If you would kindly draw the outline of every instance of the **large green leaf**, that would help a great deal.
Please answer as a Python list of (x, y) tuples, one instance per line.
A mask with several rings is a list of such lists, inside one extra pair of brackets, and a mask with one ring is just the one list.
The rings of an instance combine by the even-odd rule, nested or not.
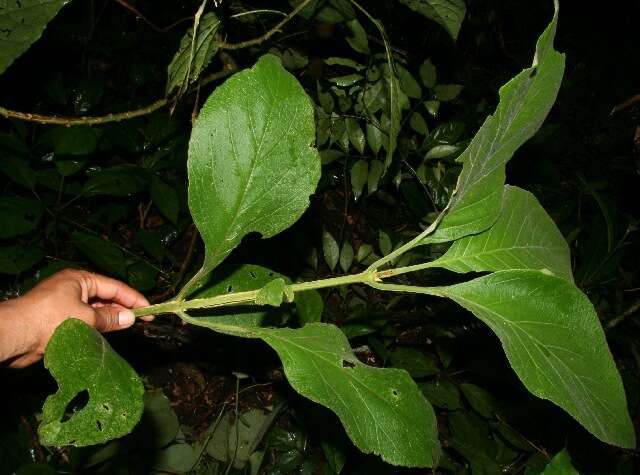
[(413, 10), (438, 23), (456, 40), (466, 13), (466, 6), (464, 0), (398, 0), (402, 3), (406, 5)]
[(253, 328), (219, 323), (214, 319), (205, 320), (183, 315), (184, 321), (221, 332), (249, 338), (261, 338), (276, 350), (283, 363), (286, 376), (293, 388), (301, 394), (335, 412), (342, 422), (348, 435), (357, 447), (364, 452), (377, 454), (391, 464), (409, 466), (435, 466), (440, 453), (434, 410), (405, 370), (370, 367), (360, 362), (353, 353), (345, 335), (336, 326), (319, 323), (310, 323), (299, 329), (281, 328)]
[(182, 38), (179, 48), (168, 67), (168, 77), (166, 91), (167, 96), (177, 88), (184, 90), (193, 82), (197, 80), (202, 72), (208, 65), (218, 50), (218, 43), (215, 38), (221, 22), (214, 13), (206, 13), (194, 27), (196, 28), (196, 35), (194, 40), (192, 26)]
[(270, 237), (287, 228), (299, 218), (309, 204), (309, 197), (314, 191), (320, 176), (320, 160), (316, 149), (312, 146), (315, 136), (314, 111), (310, 100), (297, 80), (283, 68), (276, 56), (264, 55), (253, 68), (236, 74), (215, 90), (205, 104), (197, 120), (191, 136), (188, 161), (189, 183), (189, 208), (205, 244), (205, 262), (195, 281), (199, 280), (224, 259), (246, 234), (253, 232), (261, 233), (263, 237)]
[(27, 50), (33, 42), (39, 39), (48, 22), (52, 20), (60, 10), (69, 0), (0, 0), (0, 74), (4, 72), (13, 62), (17, 58)]
[(467, 148), (457, 160), (463, 163), (463, 168), (443, 218), (433, 235), (429, 236), (424, 242), (445, 242), (488, 229), (498, 217), (502, 203), (505, 175), (505, 166), (516, 150), (538, 130), (554, 102), (562, 79), (564, 67), (564, 56), (553, 49), (558, 13), (557, 1), (556, 10), (552, 21), (539, 38), (532, 67), (522, 71), (500, 89), (500, 102), (494, 114), (488, 117)]
[[(98, 331), (78, 319), (67, 319), (57, 328), (47, 346), (45, 354), (45, 365), (58, 383), (58, 391), (47, 398), (43, 408), (42, 420), (38, 433), (42, 444), (60, 446), (67, 445), (82, 446), (98, 444), (128, 434), (138, 422), (142, 414), (144, 388), (137, 374), (110, 346)], [(64, 420), (68, 405), (86, 389), (88, 396), (86, 406), (71, 415), (68, 420)]]
[(437, 288), (437, 292), (452, 299), (473, 313), (493, 330), (501, 341), (510, 364), (529, 391), (539, 397), (550, 400), (560, 406), (597, 437), (606, 442), (624, 447), (635, 447), (635, 433), (628, 413), (624, 389), (595, 310), (587, 297), (566, 279), (535, 270), (501, 271), (453, 286)]
[(428, 267), (442, 267), (460, 273), (520, 269), (546, 269), (561, 277), (572, 280), (570, 253), (567, 243), (555, 224), (532, 194), (519, 188), (506, 186), (504, 196), (502, 213), (491, 228), (479, 234), (464, 237), (456, 241), (442, 257), (430, 263)]

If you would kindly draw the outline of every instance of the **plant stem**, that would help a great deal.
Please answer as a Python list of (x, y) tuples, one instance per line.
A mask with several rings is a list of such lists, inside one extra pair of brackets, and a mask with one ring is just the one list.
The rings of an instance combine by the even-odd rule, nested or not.
[(382, 271), (378, 271), (377, 274), (380, 279), (383, 279), (407, 273), (414, 272), (425, 269), (433, 267), (437, 267), (437, 265), (434, 265), (435, 261), (412, 265), (404, 267), (388, 269)]
[[(7, 109), (0, 106), (0, 116), (10, 119), (15, 119), (43, 124), (52, 124), (69, 126), (88, 125), (96, 125), (127, 120), (138, 117), (150, 114), (166, 106), (172, 102), (174, 98), (162, 98), (147, 106), (138, 109), (117, 113), (112, 113), (102, 116), (84, 116), (78, 117), (52, 116), (24, 112)], [(199, 81), (197, 85), (186, 92), (191, 92), (215, 80), (225, 77), (237, 70), (226, 67), (220, 71), (213, 73)]]
[[(170, 313), (179, 313), (187, 310), (211, 308), (247, 304), (253, 304), (258, 294), (259, 288), (257, 290), (224, 294), (206, 298), (186, 300), (173, 300), (166, 302), (145, 307), (133, 309), (134, 315), (138, 317), (155, 314)], [(292, 284), (288, 286), (288, 290), (295, 292), (347, 285), (357, 283), (363, 283), (369, 285), (374, 284), (378, 279), (376, 273), (366, 271), (361, 273), (307, 282)]]
[(270, 39), (273, 35), (281, 31), (282, 27), (285, 25), (310, 3), (311, 0), (304, 0), (274, 27), (260, 37), (236, 43), (228, 43), (224, 42), (219, 45), (220, 49), (231, 50), (248, 48), (247, 47), (259, 45)]
[[(434, 232), (437, 227), (444, 216), (447, 209), (446, 207), (431, 225), (410, 241), (383, 257), (379, 259), (370, 265), (367, 270), (369, 272), (377, 272), (377, 269), (390, 262), (406, 252), (420, 244), (421, 241)], [(388, 277), (392, 275), (400, 274), (405, 272), (399, 272), (396, 274), (380, 275), (381, 278)], [(396, 270), (405, 269), (405, 268), (394, 269)], [(416, 271), (420, 269), (412, 269)]]

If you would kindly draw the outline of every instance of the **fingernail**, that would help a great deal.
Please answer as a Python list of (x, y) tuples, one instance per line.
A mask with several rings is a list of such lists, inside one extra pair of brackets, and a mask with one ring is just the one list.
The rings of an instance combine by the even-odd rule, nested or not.
[(118, 317), (118, 325), (121, 327), (127, 327), (131, 326), (135, 322), (135, 318), (134, 314), (131, 310), (127, 309), (124, 309), (119, 312)]

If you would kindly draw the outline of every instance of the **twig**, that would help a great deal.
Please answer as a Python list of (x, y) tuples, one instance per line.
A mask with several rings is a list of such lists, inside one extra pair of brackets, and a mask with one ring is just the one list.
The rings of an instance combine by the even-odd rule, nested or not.
[(640, 310), (640, 301), (635, 303), (620, 315), (614, 318), (607, 323), (606, 329), (609, 330), (615, 327), (622, 322), (627, 318), (631, 316)]
[(612, 110), (610, 114), (611, 115), (613, 115), (635, 104), (640, 102), (640, 94), (637, 94), (616, 105)]
[(192, 222), (190, 228), (193, 231), (187, 252), (184, 259), (181, 264), (177, 274), (173, 280), (173, 284), (167, 289), (160, 294), (154, 297), (153, 301), (163, 301), (176, 293), (176, 289), (182, 280), (192, 260), (199, 234), (197, 229)]
[(178, 285), (183, 278), (193, 257), (194, 252), (197, 241), (199, 236), (199, 232), (193, 223), (191, 225), (192, 230), (192, 234), (189, 246), (187, 252), (186, 256), (181, 265), (178, 273), (176, 277), (174, 288)]
[(183, 18), (178, 20), (166, 27), (158, 27), (148, 19), (138, 10), (127, 2), (123, 0), (114, 0), (119, 4), (131, 12), (155, 31), (161, 33), (165, 33), (169, 31), (178, 25), (186, 21), (189, 21), (193, 19), (193, 16)]
[(46, 463), (46, 455), (44, 452), (43, 448), (38, 439), (37, 435), (33, 429), (33, 427), (27, 417), (23, 414), (20, 415), (20, 420), (24, 430), (27, 434), (31, 440), (31, 444), (35, 455), (39, 463)]
[[(122, 121), (150, 114), (172, 102), (172, 98), (162, 98), (147, 106), (134, 110), (118, 113), (113, 113), (102, 116), (89, 116), (75, 117), (51, 116), (10, 110), (0, 106), (0, 116), (10, 119), (15, 119), (43, 124), (53, 124), (69, 126), (88, 125), (95, 125)], [(194, 90), (216, 80), (220, 79), (230, 74), (236, 70), (225, 67), (223, 69), (204, 78), (192, 89)], [(188, 92), (192, 92), (191, 88)]]
[[(69, 126), (86, 125), (96, 125), (126, 120), (152, 113), (173, 102), (173, 98), (162, 98), (147, 106), (126, 112), (108, 114), (104, 116), (91, 116), (75, 117), (51, 116), (12, 110), (0, 106), (0, 116), (10, 119), (14, 119), (43, 124), (52, 124)], [(260, 37), (238, 43), (230, 43), (222, 42), (219, 46), (219, 50), (230, 50), (241, 49), (260, 44), (268, 40), (305, 7), (309, 4), (311, 0), (304, 0), (281, 21), (276, 26)], [(213, 81), (223, 78), (236, 70), (229, 67), (230, 63), (226, 63), (223, 69), (204, 78), (186, 92), (189, 93)], [(122, 0), (116, 0), (120, 5), (132, 7)], [(139, 12), (135, 14), (143, 18)]]
[(293, 18), (311, 2), (311, 0), (304, 0), (282, 20), (277, 25), (260, 37), (237, 43), (228, 43), (224, 42), (219, 45), (220, 49), (232, 50), (237, 49), (243, 49), (252, 46), (259, 45), (270, 39), (275, 34), (281, 31), (282, 27), (288, 23)]

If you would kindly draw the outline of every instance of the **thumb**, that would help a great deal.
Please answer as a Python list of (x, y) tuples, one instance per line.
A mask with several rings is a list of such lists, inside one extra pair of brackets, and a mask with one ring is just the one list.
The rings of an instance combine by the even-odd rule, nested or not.
[(128, 309), (120, 307), (107, 305), (101, 307), (95, 308), (95, 328), (101, 332), (106, 332), (123, 329), (132, 326), (135, 321), (135, 317), (132, 311)]

